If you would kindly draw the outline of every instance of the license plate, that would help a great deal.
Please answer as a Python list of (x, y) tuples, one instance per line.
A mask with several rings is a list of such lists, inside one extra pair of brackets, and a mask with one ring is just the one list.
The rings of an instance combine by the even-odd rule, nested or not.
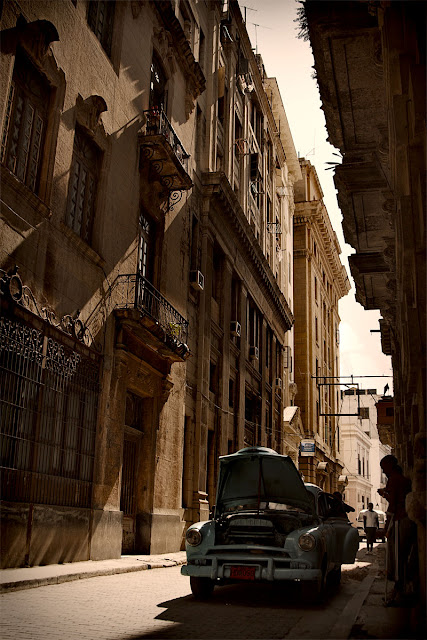
[(236, 566), (232, 566), (230, 569), (230, 578), (234, 579), (245, 580), (255, 580), (255, 567)]

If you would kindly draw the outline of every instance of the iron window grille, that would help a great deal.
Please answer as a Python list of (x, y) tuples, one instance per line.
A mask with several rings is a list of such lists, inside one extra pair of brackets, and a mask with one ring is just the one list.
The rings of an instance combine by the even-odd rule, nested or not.
[(91, 354), (85, 356), (51, 337), (52, 328), (41, 331), (3, 315), (0, 319), (0, 340), (2, 347), (0, 354), (0, 464), (2, 500), (87, 508), (91, 507), (99, 383), (99, 359)]

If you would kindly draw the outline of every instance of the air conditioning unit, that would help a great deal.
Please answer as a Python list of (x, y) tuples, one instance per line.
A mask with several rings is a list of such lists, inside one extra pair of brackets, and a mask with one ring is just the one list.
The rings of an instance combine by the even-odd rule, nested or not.
[(241, 326), (239, 322), (235, 321), (231, 321), (230, 325), (230, 329), (231, 335), (235, 336), (236, 337), (240, 337), (241, 335)]
[(259, 360), (259, 348), (256, 346), (251, 346), (249, 351), (249, 355), (252, 360)]
[(280, 378), (276, 378), (274, 383), (276, 388), (279, 389), (283, 388), (282, 387), (282, 379)]
[(196, 270), (194, 271), (190, 271), (190, 283), (193, 288), (198, 291), (203, 291), (204, 287), (204, 277), (203, 275), (200, 271)]

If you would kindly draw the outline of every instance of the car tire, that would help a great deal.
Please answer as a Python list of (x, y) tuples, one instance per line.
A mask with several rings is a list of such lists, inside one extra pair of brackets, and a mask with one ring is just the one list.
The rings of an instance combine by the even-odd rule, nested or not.
[(305, 581), (301, 582), (302, 590), (302, 594), (303, 598), (312, 603), (317, 604), (321, 604), (325, 600), (326, 594), (326, 587), (325, 570), (322, 566), (322, 574), (320, 578), (314, 581)]
[(202, 577), (190, 576), (190, 586), (193, 594), (196, 599), (201, 600), (205, 600), (210, 598), (213, 592), (214, 588), (214, 583), (211, 579)]

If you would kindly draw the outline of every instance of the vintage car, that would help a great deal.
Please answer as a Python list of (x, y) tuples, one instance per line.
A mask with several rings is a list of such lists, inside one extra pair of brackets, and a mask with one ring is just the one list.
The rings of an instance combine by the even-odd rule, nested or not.
[(182, 566), (181, 573), (190, 577), (191, 590), (197, 599), (209, 598), (215, 586), (236, 581), (294, 581), (299, 583), (307, 596), (313, 599), (320, 599), (327, 584), (338, 585), (341, 577), (341, 564), (354, 563), (359, 543), (359, 533), (350, 524), (347, 518), (334, 516), (335, 499), (315, 485), (304, 483), (291, 458), (264, 447), (250, 447), (220, 458), (217, 498), (212, 520), (191, 524), (186, 533), (187, 564)]

